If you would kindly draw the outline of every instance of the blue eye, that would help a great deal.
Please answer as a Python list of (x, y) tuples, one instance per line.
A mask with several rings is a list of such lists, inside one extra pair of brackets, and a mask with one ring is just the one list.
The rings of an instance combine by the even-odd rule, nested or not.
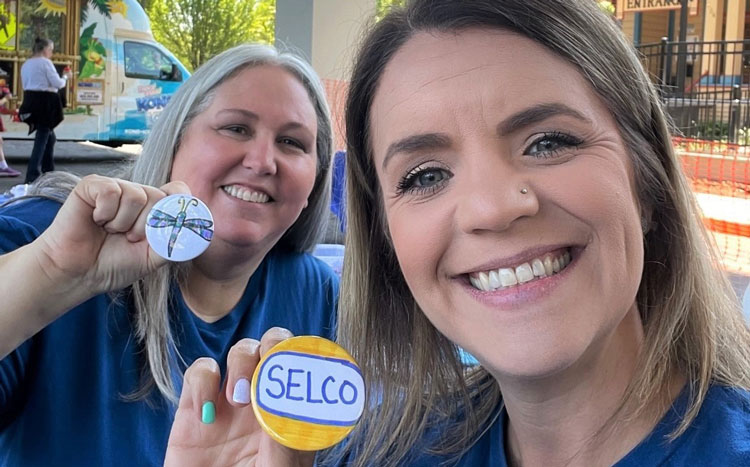
[(427, 170), (420, 173), (416, 178), (414, 183), (416, 186), (425, 187), (431, 186), (438, 183), (447, 178), (447, 174), (442, 170)]
[(402, 194), (408, 193), (419, 194), (426, 194), (434, 192), (441, 188), (453, 175), (448, 170), (438, 167), (430, 167), (418, 166), (407, 173), (399, 182), (397, 188), (397, 193)]
[(524, 154), (536, 157), (547, 158), (555, 156), (558, 152), (577, 147), (581, 145), (583, 141), (576, 137), (565, 133), (557, 132), (548, 132), (539, 137), (526, 148)]

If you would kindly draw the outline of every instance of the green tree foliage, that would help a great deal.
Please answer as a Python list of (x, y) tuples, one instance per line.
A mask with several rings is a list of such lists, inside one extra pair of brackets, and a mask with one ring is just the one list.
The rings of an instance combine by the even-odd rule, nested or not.
[(142, 7), (147, 12), (153, 2), (152, 0), (137, 0), (138, 2)]
[(406, 0), (377, 0), (376, 11), (376, 15), (378, 19), (382, 18), (392, 7), (396, 6), (400, 7), (405, 5)]
[(615, 5), (611, 1), (607, 0), (599, 0), (598, 3), (599, 8), (604, 12), (610, 15), (614, 15), (616, 11)]
[(148, 10), (152, 31), (156, 39), (168, 48), (191, 70), (195, 69), (215, 55), (237, 44), (249, 41), (265, 43), (272, 43), (274, 39), (275, 7), (275, 0), (150, 0), (150, 6)]

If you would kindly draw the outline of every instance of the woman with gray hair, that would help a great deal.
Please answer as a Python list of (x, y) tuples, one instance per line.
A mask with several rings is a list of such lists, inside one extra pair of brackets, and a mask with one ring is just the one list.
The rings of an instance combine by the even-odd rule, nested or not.
[[(674, 151), (660, 100), (630, 44), (592, 0), (414, 0), (383, 18), (367, 36), (354, 64), (347, 102), (347, 236), (338, 329), (339, 341), (361, 366), (373, 407), (366, 411), (348, 441), (328, 460), (353, 466), (563, 466), (750, 465), (750, 334), (717, 260)], [(480, 365), (465, 365), (461, 352), (471, 353)]]
[[(249, 380), (261, 346), (288, 335), (287, 331), (331, 337), (338, 289), (337, 277), (325, 264), (308, 254), (323, 232), (330, 196), (331, 123), (322, 85), (310, 66), (295, 56), (260, 45), (241, 45), (208, 61), (179, 89), (156, 122), (127, 180), (90, 176), (78, 181), (60, 173), (40, 178), (31, 197), (0, 208), (0, 271), (5, 278), (0, 290), (4, 302), (0, 310), (0, 465), (161, 465), (185, 368), (192, 363), (210, 373), (223, 373), (230, 401), (216, 393), (200, 402), (204, 425), (220, 422), (227, 403), (243, 406), (249, 402)], [(145, 236), (146, 217), (153, 205), (168, 194), (189, 193), (206, 203), (214, 217), (213, 237), (207, 250), (191, 262), (169, 264), (150, 249)], [(267, 440), (258, 435), (247, 446), (262, 454)], [(235, 371), (225, 373), (228, 360)]]

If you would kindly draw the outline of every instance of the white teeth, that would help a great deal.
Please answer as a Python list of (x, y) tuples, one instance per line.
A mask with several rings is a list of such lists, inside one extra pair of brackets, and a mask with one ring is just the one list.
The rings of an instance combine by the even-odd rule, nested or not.
[(514, 268), (501, 268), (494, 270), (472, 274), (469, 277), (470, 282), (474, 288), (484, 291), (490, 291), (502, 288), (510, 287), (555, 274), (559, 272), (572, 262), (570, 254), (567, 250), (563, 253), (556, 256), (548, 254), (541, 258), (535, 258), (529, 262), (524, 263)]
[(269, 201), (270, 197), (266, 193), (251, 191), (234, 185), (222, 187), (225, 192), (231, 196), (244, 201), (256, 203), (265, 203)]
[(489, 276), (489, 284), (492, 289), (495, 289), (501, 286), (501, 282), (497, 271), (490, 271)]
[(518, 281), (515, 273), (512, 269), (506, 268), (499, 269), (500, 282), (503, 287), (507, 287), (518, 284)]
[(546, 273), (543, 261), (537, 258), (532, 261), (532, 269), (534, 276), (538, 277), (542, 277), (546, 276)]
[(515, 274), (519, 283), (524, 283), (529, 281), (533, 279), (534, 275), (531, 266), (527, 263), (525, 263), (515, 268)]
[(483, 272), (479, 274), (479, 279), (483, 290), (488, 290), (492, 289), (490, 287), (488, 275)]

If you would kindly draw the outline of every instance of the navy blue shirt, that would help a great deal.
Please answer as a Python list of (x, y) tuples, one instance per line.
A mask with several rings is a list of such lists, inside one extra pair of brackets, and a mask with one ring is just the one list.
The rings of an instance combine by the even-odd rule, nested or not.
[[(139, 388), (144, 354), (135, 342), (127, 296), (115, 298), (105, 294), (94, 297), (63, 315), (0, 361), (0, 466), (73, 465), (139, 466), (162, 465), (175, 409), (154, 390), (149, 401), (127, 402), (122, 398)], [(240, 301), (228, 315), (210, 324), (199, 319), (187, 308), (176, 286), (172, 312), (174, 337), (181, 356), (189, 364), (199, 357), (209, 356), (217, 360), (224, 372), (228, 351), (234, 343), (244, 337), (259, 339), (266, 330), (274, 326), (286, 327), (296, 335), (316, 335), (332, 338), (339, 279), (328, 266), (311, 255), (271, 251), (252, 276)], [(53, 201), (34, 199), (13, 204), (0, 210), (0, 253), (10, 251), (34, 240), (51, 222), (61, 205)], [(175, 385), (181, 390), (181, 372), (175, 371)], [(2, 277), (3, 281), (12, 281), (13, 277)]]
[[(750, 392), (717, 385), (713, 385), (710, 389), (697, 417), (683, 434), (670, 443), (667, 438), (679, 425), (688, 403), (688, 391), (683, 391), (650, 434), (614, 466), (618, 467), (675, 466), (750, 466)], [(418, 456), (417, 460), (408, 465), (414, 467), (432, 467), (443, 465), (466, 467), (507, 467), (504, 444), (507, 413), (503, 409), (491, 426), (467, 452), (457, 460), (424, 454)], [(434, 435), (427, 434), (427, 439), (435, 439)]]

